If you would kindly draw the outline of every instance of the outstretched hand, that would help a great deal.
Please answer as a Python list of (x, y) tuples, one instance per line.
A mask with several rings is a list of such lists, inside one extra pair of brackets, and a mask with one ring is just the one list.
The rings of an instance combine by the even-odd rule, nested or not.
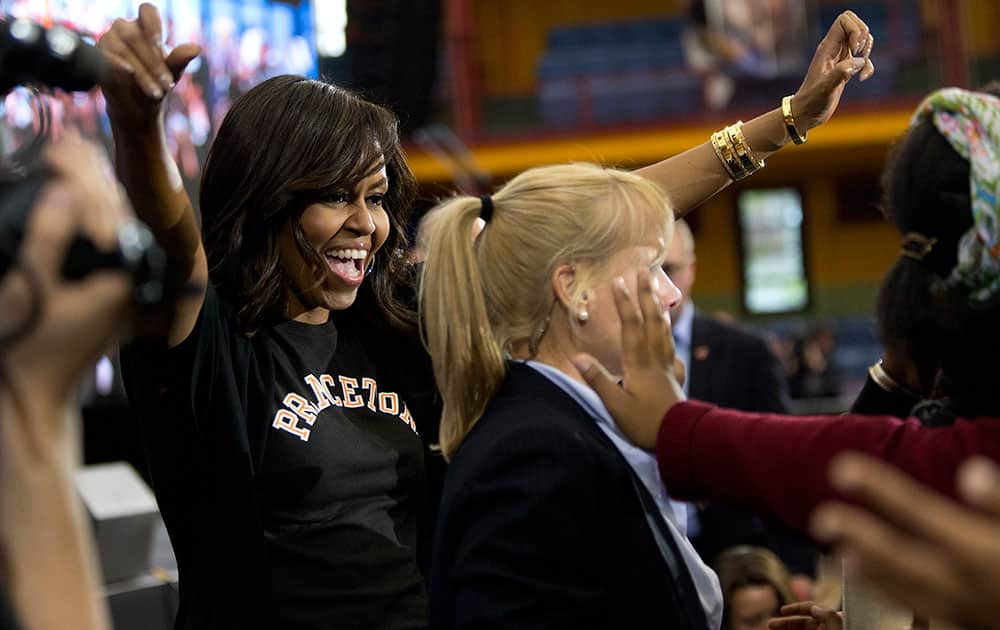
[(813, 602), (807, 601), (782, 606), (780, 611), (783, 617), (774, 618), (769, 621), (768, 627), (772, 630), (840, 630), (844, 627), (842, 613), (817, 605)]
[(678, 368), (673, 339), (669, 321), (654, 291), (651, 274), (643, 270), (637, 277), (637, 302), (631, 296), (622, 278), (617, 278), (613, 284), (615, 303), (621, 320), (623, 379), (621, 386), (594, 357), (582, 353), (573, 359), (574, 364), (585, 380), (598, 394), (626, 437), (638, 446), (650, 450), (654, 448), (661, 423), (666, 411), (685, 397), (678, 378), (683, 379), (683, 367)]
[(874, 584), (922, 617), (951, 622), (967, 628), (994, 628), (1000, 615), (1000, 472), (994, 464), (982, 457), (971, 458), (958, 472), (958, 495), (977, 510), (968, 509), (919, 484), (892, 466), (862, 455), (850, 453), (833, 460), (830, 470), (831, 483), (840, 491), (869, 509), (834, 502), (822, 505), (813, 514), (811, 530), (814, 536), (823, 541), (835, 543), (845, 554), (846, 561)]
[(853, 11), (845, 11), (837, 19), (819, 45), (816, 51), (801, 85), (792, 99), (792, 110), (798, 130), (803, 133), (826, 122), (836, 110), (846, 84), (855, 74), (859, 74), (859, 79), (864, 82), (874, 74), (875, 69), (870, 57), (874, 44), (874, 40), (867, 25)]

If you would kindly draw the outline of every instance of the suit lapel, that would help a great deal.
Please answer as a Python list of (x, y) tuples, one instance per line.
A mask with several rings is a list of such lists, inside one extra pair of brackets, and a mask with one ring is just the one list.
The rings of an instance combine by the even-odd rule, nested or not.
[(690, 398), (702, 400), (706, 399), (710, 393), (709, 377), (711, 370), (712, 355), (708, 328), (710, 323), (702, 313), (696, 310), (692, 324), (692, 335), (690, 353), (690, 365), (688, 365), (688, 376), (689, 380), (688, 393)]
[(708, 628), (707, 621), (695, 583), (685, 563), (679, 547), (657, 506), (639, 477), (632, 470), (631, 479), (638, 499), (642, 507), (648, 528), (672, 578), (673, 587), (677, 598), (676, 605), (685, 615), (688, 629)]
[(672, 579), (676, 606), (684, 615), (684, 627), (692, 630), (707, 626), (697, 590), (679, 548), (653, 499), (649, 494), (642, 481), (611, 439), (583, 407), (558, 386), (529, 366), (512, 362), (508, 364), (507, 391), (514, 396), (559, 397), (570, 403), (573, 411), (566, 410), (567, 415), (571, 414), (602, 448), (627, 471), (650, 532)]

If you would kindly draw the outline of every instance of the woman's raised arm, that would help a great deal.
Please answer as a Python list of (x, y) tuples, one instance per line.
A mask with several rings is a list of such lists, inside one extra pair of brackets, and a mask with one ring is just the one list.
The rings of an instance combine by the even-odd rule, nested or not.
[(116, 20), (110, 30), (100, 39), (99, 46), (113, 61), (113, 69), (102, 83), (115, 143), (115, 168), (139, 217), (148, 225), (167, 254), (170, 270), (177, 277), (203, 289), (177, 306), (174, 322), (167, 334), (167, 343), (172, 346), (184, 340), (193, 328), (204, 299), (204, 288), (208, 280), (207, 262), (195, 213), (179, 172), (167, 148), (164, 129), (163, 112), (165, 97), (190, 61), (201, 52), (195, 44), (183, 44), (167, 54), (163, 50), (161, 19), (157, 9), (149, 4), (142, 4), (136, 20)]

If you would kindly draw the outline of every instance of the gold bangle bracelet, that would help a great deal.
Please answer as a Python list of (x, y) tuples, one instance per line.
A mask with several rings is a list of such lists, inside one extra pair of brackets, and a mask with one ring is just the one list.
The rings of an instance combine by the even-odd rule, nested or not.
[(792, 96), (785, 96), (782, 100), (782, 113), (786, 129), (791, 139), (795, 144), (800, 145), (807, 142), (807, 134), (800, 134), (797, 129), (791, 107), (791, 102)]
[(717, 145), (727, 169), (735, 180), (743, 176), (743, 168), (739, 161), (736, 157), (734, 148), (723, 130), (721, 130), (715, 134)]
[(758, 160), (747, 143), (742, 130), (742, 120), (726, 128), (725, 131), (744, 170), (744, 177), (750, 176), (765, 166), (764, 160)]
[(722, 153), (717, 134), (713, 133), (710, 137), (710, 143), (719, 161), (720, 161), (731, 178), (734, 178), (734, 175), (731, 171)]
[(915, 398), (919, 398), (922, 396), (900, 384), (886, 372), (881, 359), (871, 366), (868, 371), (869, 375), (879, 388), (889, 393), (902, 394)]
[(711, 139), (711, 143), (715, 152), (731, 179), (738, 181), (746, 177), (745, 170), (738, 159), (736, 158), (734, 150), (725, 133), (725, 129), (712, 134)]
[(757, 170), (757, 166), (751, 156), (749, 156), (745, 142), (741, 142), (741, 129), (736, 125), (741, 125), (741, 121), (732, 126), (726, 127), (725, 131), (744, 170), (747, 176), (753, 173)]

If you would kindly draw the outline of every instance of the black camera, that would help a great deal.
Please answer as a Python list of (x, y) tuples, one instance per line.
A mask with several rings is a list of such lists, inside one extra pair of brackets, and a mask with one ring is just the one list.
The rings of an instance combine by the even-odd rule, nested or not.
[[(18, 85), (33, 85), (75, 91), (87, 91), (97, 84), (104, 66), (101, 52), (74, 32), (62, 26), (54, 26), (47, 29), (28, 19), (0, 20), (0, 98)], [(109, 252), (99, 251), (87, 237), (77, 236), (69, 246), (61, 271), (66, 280), (78, 280), (99, 269), (118, 269), (130, 274), (134, 285), (133, 300), (139, 306), (157, 306), (177, 291), (169, 290), (166, 281), (166, 258), (149, 231), (141, 222), (134, 220), (120, 227), (117, 248)], [(10, 158), (0, 169), (0, 280), (15, 263), (27, 221), (39, 193), (51, 175), (39, 158), (42, 142), (36, 142)]]

